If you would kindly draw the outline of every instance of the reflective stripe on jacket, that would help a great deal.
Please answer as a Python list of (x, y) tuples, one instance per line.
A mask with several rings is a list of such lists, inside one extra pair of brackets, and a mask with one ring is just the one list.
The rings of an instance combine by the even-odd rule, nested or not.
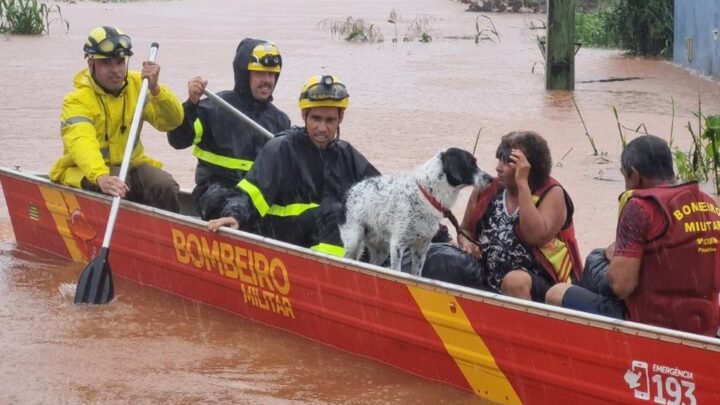
[[(201, 99), (196, 106), (188, 100), (183, 105), (185, 112), (185, 119), (181, 125), (168, 133), (168, 141), (173, 148), (180, 149), (192, 147), (192, 153), (198, 160), (195, 177), (196, 187), (193, 194), (198, 201), (212, 183), (219, 183), (225, 186), (234, 187), (252, 167), (254, 161), (259, 151), (268, 140), (266, 136), (211, 99)], [(233, 90), (219, 92), (217, 95), (250, 119), (274, 135), (290, 128), (290, 118), (272, 103), (272, 96), (269, 100), (260, 102), (254, 99), (249, 84), (249, 74), (247, 67), (253, 48), (262, 41), (245, 37), (238, 46), (233, 64), (235, 85)]]
[[(75, 90), (67, 94), (63, 102), (61, 117), (61, 132), (64, 148), (63, 156), (52, 166), (49, 175), (51, 180), (79, 188), (83, 177), (94, 184), (98, 176), (110, 173), (109, 166), (120, 166), (123, 158), (132, 120), (142, 81), (140, 72), (132, 71), (128, 73), (128, 84), (118, 97), (106, 93), (93, 81), (87, 68), (78, 73), (74, 79)], [(183, 118), (183, 110), (180, 102), (172, 91), (160, 84), (160, 93), (154, 97), (149, 91), (142, 114), (142, 121), (146, 121), (160, 131), (167, 131), (179, 126)], [(158, 167), (162, 166), (160, 162), (151, 158), (145, 154), (143, 145), (138, 136), (130, 161), (130, 167), (145, 163)]]
[[(257, 223), (271, 224), (274, 234), (269, 236), (308, 247), (315, 246), (319, 250), (327, 252), (342, 249), (335, 242), (330, 249), (328, 241), (322, 240), (311, 243), (285, 239), (286, 235), (296, 235), (300, 217), (325, 204), (342, 202), (345, 193), (352, 185), (365, 178), (380, 175), (376, 168), (359, 152), (348, 143), (342, 140), (334, 141), (323, 150), (317, 149), (305, 133), (305, 128), (295, 127), (280, 134), (268, 142), (258, 156), (251, 170), (238, 184), (239, 194), (228, 201), (223, 212), (223, 216), (234, 216), (245, 229), (254, 228)], [(312, 229), (309, 229), (303, 233), (312, 233)]]

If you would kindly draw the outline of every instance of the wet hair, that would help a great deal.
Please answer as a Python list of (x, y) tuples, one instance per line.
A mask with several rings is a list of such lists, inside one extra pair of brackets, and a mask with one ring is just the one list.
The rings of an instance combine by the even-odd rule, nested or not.
[(626, 145), (621, 155), (621, 166), (627, 177), (631, 174), (631, 170), (635, 170), (642, 176), (654, 183), (667, 182), (674, 182), (675, 178), (672, 155), (671, 151), (665, 140), (654, 135), (643, 135), (633, 140)]
[(503, 136), (497, 149), (496, 156), (497, 158), (506, 162), (510, 155), (511, 149), (516, 148), (521, 150), (525, 155), (531, 166), (531, 168), (528, 180), (531, 191), (534, 191), (547, 182), (549, 178), (552, 166), (552, 157), (547, 143), (545, 139), (537, 133), (533, 131), (513, 131)]

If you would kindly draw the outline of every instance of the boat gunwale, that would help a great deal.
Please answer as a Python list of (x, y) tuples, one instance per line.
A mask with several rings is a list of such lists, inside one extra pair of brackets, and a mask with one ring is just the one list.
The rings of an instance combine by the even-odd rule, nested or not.
[[(602, 316), (516, 298), (432, 279), (424, 278), (374, 265), (340, 257), (331, 256), (302, 247), (239, 230), (221, 228), (217, 233), (230, 238), (246, 242), (337, 267), (392, 281), (398, 281), (404, 284), (503, 308), (573, 323), (686, 346), (720, 352), (720, 339), (670, 329)], [(29, 181), (75, 193), (99, 202), (110, 204), (112, 197), (97, 193), (64, 185), (50, 181), (46, 176), (11, 168), (0, 166), (0, 174), (21, 180)], [(206, 231), (207, 222), (196, 217), (171, 212), (121, 199), (121, 207), (139, 213), (170, 220), (175, 223), (190, 225)]]

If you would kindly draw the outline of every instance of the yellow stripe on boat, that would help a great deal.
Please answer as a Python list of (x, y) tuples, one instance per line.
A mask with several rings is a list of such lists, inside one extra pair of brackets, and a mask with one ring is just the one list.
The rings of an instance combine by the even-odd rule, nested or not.
[(71, 214), (74, 210), (79, 209), (79, 205), (75, 196), (69, 193), (64, 195), (60, 191), (42, 186), (38, 186), (48, 210), (51, 214), (57, 228), (58, 232), (62, 237), (70, 255), (74, 261), (84, 261), (83, 255), (77, 246), (76, 242), (68, 226), (68, 220)]
[(478, 395), (494, 402), (508, 404), (523, 404), (505, 375), (498, 367), (492, 355), (482, 339), (475, 331), (458, 301), (453, 296), (411, 286), (407, 287), (419, 306), (425, 318), (431, 325), (442, 341), (446, 350), (456, 363), (474, 392)]

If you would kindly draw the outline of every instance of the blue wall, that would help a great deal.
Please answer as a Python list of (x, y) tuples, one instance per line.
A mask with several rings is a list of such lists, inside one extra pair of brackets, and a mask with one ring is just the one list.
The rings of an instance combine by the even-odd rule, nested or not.
[[(714, 41), (712, 30), (716, 29), (720, 30), (720, 0), (674, 0), (674, 42), (673, 57), (674, 61), (682, 66), (690, 68), (706, 75), (720, 77), (720, 36)], [(690, 37), (693, 41), (693, 51), (692, 60), (688, 62), (687, 53), (687, 42)]]

